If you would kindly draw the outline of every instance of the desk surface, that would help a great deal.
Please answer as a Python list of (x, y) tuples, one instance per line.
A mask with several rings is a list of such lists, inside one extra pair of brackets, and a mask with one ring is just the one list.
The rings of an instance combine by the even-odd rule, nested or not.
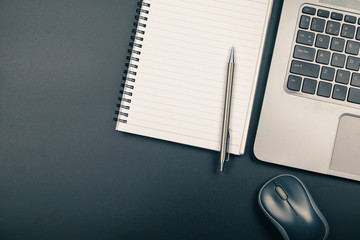
[(289, 173), (300, 177), (308, 187), (330, 225), (330, 239), (360, 239), (360, 184), (356, 182), (263, 163), (254, 157), (252, 148), (255, 136), (266, 80), (281, 4), (277, 0), (271, 26), (249, 133), (246, 155), (234, 158), (223, 175), (218, 173), (218, 153), (177, 144), (116, 132), (112, 120), (128, 47), (137, 1), (120, 0), (98, 1), (93, 0), (33, 1), (0, 1), (0, 239), (187, 239), (280, 239), (280, 235), (260, 211), (257, 204), (257, 195), (262, 184), (275, 175)]

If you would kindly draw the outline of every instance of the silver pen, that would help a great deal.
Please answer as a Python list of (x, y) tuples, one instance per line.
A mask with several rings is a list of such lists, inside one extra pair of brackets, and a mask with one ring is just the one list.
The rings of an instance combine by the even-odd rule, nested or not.
[[(233, 80), (235, 63), (234, 60), (234, 48), (232, 48), (228, 65), (228, 70), (226, 86), (225, 98), (224, 111), (223, 119), (222, 132), (221, 142), (220, 153), (220, 171), (224, 171), (224, 165), (227, 151), (229, 155), (229, 141), (230, 137), (229, 132), (230, 110)], [(226, 160), (229, 160), (229, 156), (228, 154), (228, 159)]]

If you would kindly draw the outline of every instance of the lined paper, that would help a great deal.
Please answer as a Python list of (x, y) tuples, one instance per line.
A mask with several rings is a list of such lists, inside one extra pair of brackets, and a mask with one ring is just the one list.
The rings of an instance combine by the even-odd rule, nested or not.
[(127, 76), (135, 79), (135, 82), (127, 82), (135, 88), (127, 91), (132, 92), (131, 103), (122, 102), (131, 109), (121, 109), (127, 116), (119, 115), (119, 119), (128, 121), (127, 123), (117, 122), (117, 130), (171, 141), (214, 150), (219, 150), (223, 117), (227, 70), (227, 66), (231, 47), (235, 47), (235, 68), (230, 119), (230, 152), (234, 154), (241, 154), (241, 146), (245, 144), (243, 140), (250, 113), (251, 99), (256, 73), (259, 54), (260, 54), (270, 0), (241, 0), (235, 2), (231, 0), (202, 0), (198, 1), (188, 0), (146, 0), (150, 7), (143, 6), (143, 10), (148, 10), (150, 14), (140, 13), (149, 20), (140, 22), (146, 24), (146, 27), (137, 26), (139, 30), (146, 31), (144, 35), (137, 33), (144, 41), (135, 40), (135, 44), (142, 44), (141, 48), (135, 47), (135, 51), (141, 51), (140, 55), (133, 53), (133, 57), (139, 58), (140, 62), (134, 61), (129, 62), (139, 67), (130, 67), (129, 70), (136, 72), (136, 76)]

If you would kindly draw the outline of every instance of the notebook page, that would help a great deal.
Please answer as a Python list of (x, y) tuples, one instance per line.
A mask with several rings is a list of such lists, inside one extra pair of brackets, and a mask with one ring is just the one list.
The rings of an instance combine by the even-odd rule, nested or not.
[(224, 104), (228, 61), (231, 47), (235, 47), (235, 68), (231, 108), (230, 123), (231, 140), (230, 153), (239, 154), (249, 107), (249, 103), (252, 91), (269, 2), (268, 0), (243, 0), (235, 2), (231, 0), (202, 0), (198, 1), (188, 0), (147, 0), (151, 5), (148, 9), (146, 26), (137, 29), (145, 31), (144, 35), (136, 34), (144, 40), (135, 40), (135, 44), (142, 44), (141, 48), (134, 49), (142, 53), (133, 53), (131, 57), (140, 58), (139, 62), (131, 61), (137, 68), (129, 68), (130, 71), (136, 72), (136, 76), (129, 76), (136, 80), (127, 84), (134, 86), (132, 90), (131, 103), (121, 103), (131, 108), (120, 110), (128, 116), (119, 115), (119, 119), (126, 119), (126, 124), (118, 122), (116, 129), (122, 131), (158, 138), (199, 147), (215, 150), (220, 150), (221, 129), (223, 118)]

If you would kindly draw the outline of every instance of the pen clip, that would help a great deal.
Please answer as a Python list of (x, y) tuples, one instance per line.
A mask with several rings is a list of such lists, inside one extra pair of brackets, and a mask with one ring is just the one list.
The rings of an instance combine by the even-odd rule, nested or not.
[(230, 138), (231, 140), (230, 135), (230, 128), (228, 129), (227, 142), (226, 150), (227, 154), (226, 161), (229, 161), (230, 159)]

